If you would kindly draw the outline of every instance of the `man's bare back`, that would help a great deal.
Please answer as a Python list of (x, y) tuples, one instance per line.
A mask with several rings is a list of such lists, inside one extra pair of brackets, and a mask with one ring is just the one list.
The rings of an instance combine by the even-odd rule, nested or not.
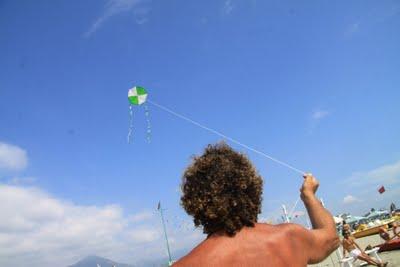
[(319, 184), (317, 180), (311, 175), (304, 175), (305, 179), (301, 190), (301, 197), (307, 209), (313, 226), (311, 231), (299, 225), (289, 224), (272, 225), (256, 223), (254, 227), (243, 227), (235, 236), (230, 237), (222, 233), (214, 233), (201, 243), (188, 254), (172, 266), (176, 267), (187, 266), (193, 267), (200, 266), (269, 266), (280, 267), (295, 266), (304, 267), (308, 264), (320, 262), (339, 246), (339, 240), (337, 236), (332, 217), (322, 206), (318, 199), (314, 196)]
[(195, 248), (186, 256), (173, 266), (176, 266), (237, 266), (274, 266), (278, 267), (283, 266), (300, 266), (306, 266), (308, 261), (307, 253), (304, 250), (304, 244), (302, 244), (303, 232), (299, 226), (291, 224), (272, 225), (258, 223), (253, 227), (245, 227), (233, 237), (215, 234), (206, 239)]

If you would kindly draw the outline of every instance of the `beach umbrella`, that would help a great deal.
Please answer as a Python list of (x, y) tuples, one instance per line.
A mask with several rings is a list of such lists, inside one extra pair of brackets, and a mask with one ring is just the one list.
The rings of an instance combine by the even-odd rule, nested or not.
[(388, 215), (390, 213), (387, 211), (379, 211), (379, 210), (377, 211), (375, 210), (371, 212), (365, 217), (369, 220), (373, 220), (380, 217), (384, 215)]
[(364, 219), (366, 219), (365, 217), (355, 216), (350, 216), (347, 220), (346, 218), (346, 222), (349, 224), (357, 223), (358, 222)]
[(334, 216), (333, 217), (335, 224), (338, 224), (343, 222), (343, 218)]

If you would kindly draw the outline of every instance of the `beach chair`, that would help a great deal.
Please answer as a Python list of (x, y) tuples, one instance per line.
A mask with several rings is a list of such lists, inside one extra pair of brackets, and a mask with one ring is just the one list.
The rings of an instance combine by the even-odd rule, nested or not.
[[(342, 258), (344, 257), (341, 254), (342, 259), (339, 261), (341, 266), (342, 267), (354, 267), (353, 263), (356, 261), (351, 257)], [(365, 253), (371, 257), (375, 258), (378, 262), (382, 263), (383, 262), (381, 258), (379, 257), (378, 252), (379, 248), (374, 248), (370, 250), (366, 250)], [(363, 262), (358, 266), (365, 266), (369, 264), (367, 262)]]

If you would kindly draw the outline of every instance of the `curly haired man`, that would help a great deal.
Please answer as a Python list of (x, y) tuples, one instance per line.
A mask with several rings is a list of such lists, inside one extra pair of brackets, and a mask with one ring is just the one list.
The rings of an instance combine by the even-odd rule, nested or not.
[(195, 226), (201, 226), (207, 238), (203, 241), (188, 254), (175, 263), (174, 267), (188, 266), (192, 267), (201, 266), (258, 266), (295, 267), (320, 262), (339, 246), (340, 241), (336, 233), (335, 226), (332, 216), (324, 209), (320, 202), (314, 195), (320, 183), (310, 174), (304, 175), (304, 181), (300, 190), (302, 199), (307, 209), (313, 226), (313, 230), (308, 230), (299, 225), (287, 223), (278, 225), (273, 225), (257, 223), (257, 215), (261, 212), (262, 190), (263, 183), (262, 179), (246, 156), (235, 151), (223, 142), (215, 145), (209, 145), (205, 150), (204, 154), (195, 158), (183, 175), (181, 204), (188, 214), (193, 216)]

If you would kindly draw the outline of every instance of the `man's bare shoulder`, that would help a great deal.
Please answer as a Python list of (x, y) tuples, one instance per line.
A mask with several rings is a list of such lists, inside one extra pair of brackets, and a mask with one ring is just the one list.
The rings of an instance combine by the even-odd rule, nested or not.
[(265, 225), (260, 229), (264, 228), (263, 229), (267, 235), (271, 235), (271, 242), (281, 242), (284, 240), (291, 239), (290, 246), (298, 246), (307, 247), (311, 245), (312, 239), (311, 231), (308, 229), (300, 225), (291, 223), (282, 223), (284, 224), (272, 225)]
[(240, 232), (238, 236), (240, 238), (247, 239), (253, 236), (259, 239), (261, 235), (268, 240), (274, 242), (282, 242), (281, 238), (289, 237), (292, 239), (298, 236), (302, 236), (303, 235), (308, 234), (309, 231), (305, 228), (297, 224), (288, 223), (278, 224), (274, 225), (265, 223), (256, 223), (254, 227), (247, 227)]
[(300, 240), (295, 236), (301, 236), (306, 229), (296, 224), (284, 224), (274, 225), (262, 223), (256, 223), (254, 227), (247, 227), (243, 229), (233, 237), (216, 236), (208, 239), (202, 242), (187, 255), (174, 264), (175, 267), (184, 266), (204, 266), (203, 261), (207, 262), (209, 266), (210, 264), (209, 258), (215, 259), (217, 254), (219, 258), (223, 258), (223, 255), (228, 255), (229, 259), (231, 253), (235, 254), (241, 250), (240, 246), (250, 247), (254, 246), (254, 251), (259, 251), (261, 258), (263, 254), (268, 253), (268, 248), (274, 248), (282, 244), (282, 240), (286, 240), (290, 237), (291, 244), (296, 243), (295, 240)]
[(309, 233), (309, 230), (300, 225), (291, 223), (286, 223), (274, 225), (260, 223), (256, 224), (256, 229), (258, 229), (263, 232), (268, 233), (274, 233), (282, 235), (288, 235), (292, 237), (295, 236), (300, 236), (305, 235)]
[(297, 224), (289, 223), (276, 224), (260, 223), (256, 223), (254, 229), (259, 230), (264, 230), (271, 231), (269, 230), (276, 231), (290, 231), (295, 230), (299, 228), (305, 228)]

